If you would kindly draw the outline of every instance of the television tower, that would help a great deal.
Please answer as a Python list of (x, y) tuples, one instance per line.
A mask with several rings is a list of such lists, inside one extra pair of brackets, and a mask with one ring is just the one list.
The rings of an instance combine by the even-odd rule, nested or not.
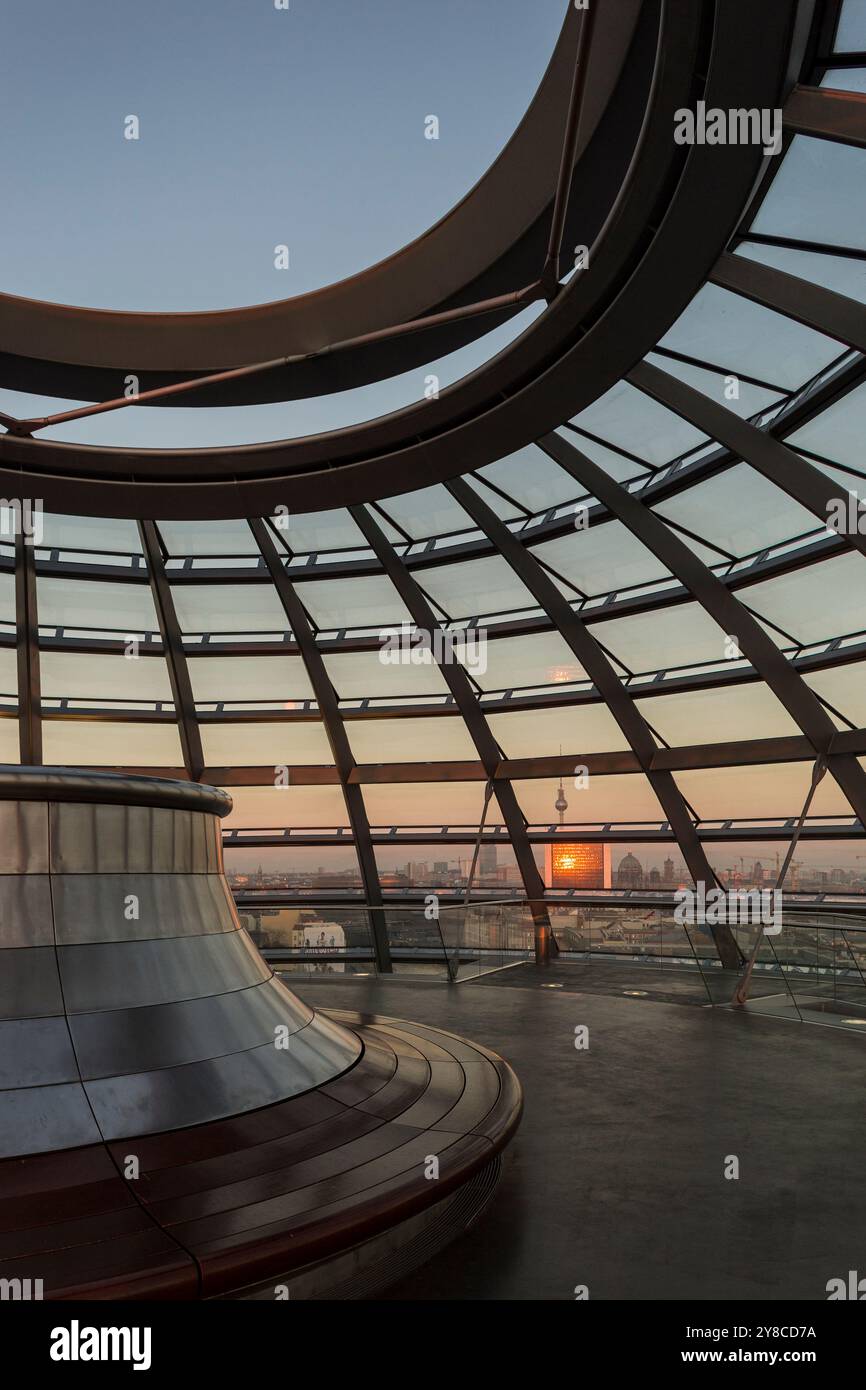
[[(564, 815), (568, 808), (568, 803), (565, 797), (564, 789), (562, 783), (562, 778), (560, 775), (560, 783), (557, 798), (555, 804), (555, 808), (559, 815), (559, 823), (561, 827), (564, 823)], [(560, 756), (562, 751), (560, 747)]]

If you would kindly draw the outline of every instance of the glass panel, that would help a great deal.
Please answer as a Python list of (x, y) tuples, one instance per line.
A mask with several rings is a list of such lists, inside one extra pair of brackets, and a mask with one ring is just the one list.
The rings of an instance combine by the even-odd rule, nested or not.
[(187, 662), (194, 698), (199, 703), (225, 701), (242, 702), (282, 700), (290, 707), (293, 702), (313, 698), (313, 692), (302, 659), (298, 656), (272, 656), (216, 657), (188, 657)]
[(556, 505), (572, 500), (583, 495), (585, 490), (537, 446), (531, 445), (480, 470), (480, 476), (495, 485), (526, 508), (531, 513), (541, 513)]
[(571, 583), (585, 595), (598, 595), (652, 582), (669, 576), (669, 570), (619, 521), (607, 521), (569, 535), (531, 548), (531, 553)]
[(782, 315), (715, 285), (709, 284), (702, 288), (662, 341), (662, 346), (720, 367), (755, 377), (774, 385), (795, 389), (839, 355), (843, 349), (840, 344)]
[(470, 475), (466, 475), (465, 480), (470, 487), (480, 496), (499, 518), (506, 521), (521, 518), (525, 515), (524, 511), (514, 502), (503, 497), (497, 492), (482, 481)]
[(355, 761), (362, 764), (394, 763), (403, 762), (477, 761), (478, 755), (462, 718), (443, 717), (360, 720), (348, 720), (346, 726)]
[[(671, 843), (654, 844), (637, 841), (632, 843), (618, 841), (609, 844), (611, 887), (615, 890), (673, 891), (677, 886), (690, 882), (691, 878), (677, 846)], [(568, 918), (562, 915), (554, 926), (561, 949), (571, 950), (589, 946), (589, 940), (582, 943), (571, 941), (575, 926), (580, 936), (578, 920), (569, 931)], [(614, 926), (615, 919), (610, 915), (617, 910), (612, 905), (602, 911), (607, 913), (607, 926), (613, 928), (608, 939), (603, 934), (595, 938), (599, 946), (606, 938), (611, 943), (625, 943), (625, 939)], [(552, 887), (551, 860), (545, 855), (544, 870), (546, 887)], [(653, 915), (639, 908), (641, 919), (652, 920)], [(641, 930), (637, 921), (629, 923), (632, 930)], [(594, 936), (598, 929), (600, 923), (595, 925)]]
[[(475, 846), (470, 843), (459, 845), (431, 842), (426, 844), (375, 846), (375, 857), (383, 889), (433, 888), (463, 890), (467, 884)], [(513, 849), (508, 843), (493, 844), (488, 842), (481, 845), (473, 882), (473, 888), (508, 888), (522, 891), (522, 882)]]
[(162, 657), (139, 657), (135, 659), (113, 654), (78, 653), (43, 650), (40, 655), (41, 689), (43, 698), (111, 699), (128, 702), (147, 701), (172, 701), (173, 697), (166, 662)]
[(359, 628), (379, 628), (409, 620), (409, 613), (391, 582), (385, 575), (351, 579), (323, 580), (314, 583), (304, 582), (296, 584), (296, 591), (316, 627), (320, 630)]
[[(852, 665), (841, 666), (805, 675), (806, 683), (831, 705), (850, 720), (858, 728), (866, 728), (866, 663), (861, 661)], [(844, 726), (837, 720), (840, 727)]]
[[(363, 786), (363, 796), (371, 826), (434, 826), (447, 825), (475, 827), (479, 824), (483, 806), (484, 782), (480, 780), (476, 782), (434, 782), (381, 785), (368, 784)], [(490, 802), (485, 824), (501, 824), (501, 815), (494, 795)]]
[(637, 477), (648, 477), (650, 470), (644, 465), (629, 459), (623, 455), (599, 443), (582, 433), (578, 434), (568, 430), (561, 429), (556, 432), (570, 444), (599, 465), (610, 476), (623, 483)]
[(836, 36), (835, 51), (840, 52), (850, 51), (855, 52), (866, 50), (866, 7), (861, 0), (844, 0)]
[(65, 719), (61, 720), (44, 719), (42, 727), (44, 760), (46, 764), (114, 767), (145, 766), (159, 766), (179, 769), (183, 767), (183, 758), (177, 729), (175, 725)]
[(474, 523), (443, 485), (437, 484), (430, 487), (393, 497), (381, 499), (380, 504), (384, 512), (389, 516), (409, 535), (414, 539), (426, 538), (474, 528)]
[(314, 827), (325, 828), (347, 826), (348, 822), (342, 790), (337, 785), (307, 786), (290, 786), (237, 787), (227, 788), (233, 800), (233, 809), (222, 822), (224, 829), (257, 828), (261, 829)]
[(433, 695), (447, 693), (448, 688), (438, 668), (433, 664), (392, 664), (381, 659), (381, 652), (326, 654), (323, 659), (328, 674), (341, 700), (346, 700)]
[(0, 621), (12, 623), (16, 622), (15, 591), (15, 583), (14, 576), (10, 573), (1, 573), (0, 578)]
[(0, 760), (6, 763), (14, 765), (20, 764), (20, 752), (18, 722), (15, 717), (0, 718)]
[(109, 583), (94, 580), (45, 578), (37, 576), (37, 602), (40, 627), (65, 627), (99, 631), (106, 630), (121, 634), (154, 633), (159, 631), (149, 584)]
[(575, 425), (656, 465), (664, 464), (706, 442), (707, 437), (691, 425), (626, 382), (620, 382), (572, 420)]
[(737, 254), (770, 266), (805, 280), (862, 302), (866, 302), (866, 262), (854, 259), (792, 248), (745, 242), (737, 250)]
[(189, 634), (229, 632), (250, 634), (259, 633), (281, 634), (288, 630), (289, 624), (275, 591), (269, 584), (257, 583), (207, 585), (174, 583), (172, 587), (172, 594), (179, 623), (182, 631)]
[(358, 890), (361, 886), (361, 878), (355, 849), (352, 843), (334, 846), (314, 847), (294, 846), (264, 847), (225, 846), (226, 875), (232, 887), (243, 892), (285, 890)]
[[(0, 647), (0, 694), (16, 698), (18, 685), (17, 668), (17, 654), (15, 648), (7, 647)], [(44, 664), (43, 666), (42, 689), (45, 694), (44, 673)], [(46, 656), (43, 654), (41, 660), (43, 664)]]
[[(674, 774), (676, 782), (701, 819), (741, 818), (745, 810), (749, 817), (799, 817), (811, 782), (811, 763), (799, 764), (778, 764), (736, 768), (721, 768), (681, 771)], [(819, 785), (810, 809), (810, 816), (851, 815), (851, 808), (829, 773)]]
[(726, 634), (709, 615), (694, 602), (591, 625), (591, 632), (628, 670), (637, 673), (724, 660)]
[(586, 678), (585, 671), (559, 634), (551, 632), (504, 639), (488, 640), (486, 644), (487, 670), (483, 673), (472, 671), (484, 691), (493, 691), (576, 682)]
[[(819, 892), (866, 893), (866, 874), (858, 854), (858, 842), (853, 840), (827, 840), (811, 841), (804, 836), (798, 843), (796, 853), (785, 880), (785, 890), (792, 892)], [(790, 840), (789, 836), (773, 842), (744, 840), (721, 843), (706, 842), (707, 855), (713, 868), (721, 874), (725, 887), (775, 887)]]
[[(848, 553), (750, 587), (741, 595), (750, 608), (802, 642), (811, 642), (860, 631), (864, 623), (863, 596), (866, 591), (866, 557), (856, 553)], [(778, 634), (770, 633), (776, 641), (785, 644)]]
[[(860, 386), (833, 404), (820, 415), (789, 436), (785, 443), (808, 450), (840, 463), (848, 465), (861, 472), (865, 469), (862, 443), (866, 410), (866, 386)], [(855, 486), (852, 479), (850, 486)]]
[(290, 515), (288, 528), (279, 534), (295, 555), (337, 549), (366, 548), (366, 542), (362, 533), (346, 509), (336, 509), (324, 511)]
[(115, 552), (132, 555), (142, 553), (139, 532), (134, 520), (70, 516), (44, 512), (42, 545), (47, 548), (73, 549), (99, 553), (104, 552)]
[(205, 761), (210, 767), (228, 767), (251, 766), (278, 767), (297, 764), (332, 765), (330, 748), (322, 723), (310, 721), (284, 721), (276, 723), (201, 724), (201, 735)]
[(838, 90), (843, 90), (866, 93), (866, 68), (854, 68), (848, 69), (836, 68), (828, 71), (820, 85)]
[(761, 207), (752, 228), (757, 233), (790, 237), (793, 233), (799, 240), (866, 249), (866, 152), (838, 143), (796, 135)]
[[(564, 824), (583, 825), (612, 822), (644, 822), (659, 823), (665, 820), (665, 815), (646, 777), (642, 774), (607, 775), (593, 774), (585, 780), (578, 771), (577, 776), (564, 777), (562, 784), (568, 805)], [(553, 825), (559, 823), (559, 814), (555, 805), (559, 792), (559, 779), (544, 778), (532, 780), (516, 780), (513, 784), (521, 808), (530, 824)]]
[(258, 555), (259, 551), (249, 527), (244, 520), (221, 520), (217, 521), (173, 521), (157, 523), (168, 555), (181, 557), (208, 556)]
[(715, 690), (695, 691), (649, 698), (640, 701), (638, 707), (641, 714), (670, 746), (675, 747), (742, 740), (798, 735), (799, 728), (770, 690), (761, 683)]
[(414, 578), (430, 597), (453, 619), (505, 613), (536, 607), (533, 597), (518, 578), (505, 559), (499, 556), (439, 566), (414, 571)]
[(732, 365), (727, 371), (715, 371), (676, 360), (657, 353), (647, 355), (647, 362), (695, 389), (743, 418), (751, 417), (784, 399), (784, 393), (768, 390), (735, 377), (735, 369)]
[[(373, 956), (372, 941), (367, 914), (363, 909), (338, 906), (267, 907), (244, 903), (239, 915), (243, 926), (248, 930), (256, 944), (282, 973), (288, 956), (291, 962), (288, 974), (305, 973), (313, 976), (354, 974), (358, 969), (369, 974)], [(301, 871), (294, 875), (291, 887), (304, 886), (310, 876)], [(340, 876), (343, 891), (353, 886), (347, 876)]]
[(685, 492), (660, 503), (653, 509), (657, 514), (718, 545), (734, 556), (749, 555), (796, 536), (814, 531), (820, 524), (813, 515), (744, 463), (706, 480)]
[(493, 733), (508, 758), (529, 758), (564, 753), (577, 755), (626, 749), (629, 745), (609, 710), (602, 704), (583, 704), (563, 708), (520, 711), (489, 716), (489, 723)]

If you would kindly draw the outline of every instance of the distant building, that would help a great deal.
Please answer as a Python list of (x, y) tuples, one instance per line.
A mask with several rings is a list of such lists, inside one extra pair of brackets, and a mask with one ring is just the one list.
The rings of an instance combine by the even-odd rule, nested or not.
[(496, 879), (498, 864), (497, 853), (497, 848), (495, 844), (482, 843), (480, 847), (477, 870), (480, 879)]
[(672, 885), (674, 882), (674, 864), (672, 859), (669, 857), (664, 860), (663, 875), (663, 881), (665, 885)]
[(634, 888), (642, 886), (644, 877), (643, 867), (638, 859), (629, 852), (620, 862), (616, 871), (616, 886), (622, 888)]

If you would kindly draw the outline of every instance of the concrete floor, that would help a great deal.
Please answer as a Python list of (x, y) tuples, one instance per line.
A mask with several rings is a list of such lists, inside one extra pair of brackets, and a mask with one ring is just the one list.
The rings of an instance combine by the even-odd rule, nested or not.
[[(525, 1118), (510, 1149), (500, 1190), (484, 1218), (430, 1264), (390, 1291), (391, 1300), (478, 1299), (573, 1300), (576, 1285), (587, 1285), (591, 1299), (826, 1300), (826, 1281), (855, 1269), (866, 1276), (866, 1090), (866, 1038), (845, 1032), (704, 1007), (691, 980), (626, 966), (600, 975), (592, 965), (558, 963), (544, 972), (529, 964), (459, 986), (394, 979), (290, 981), (297, 993), (319, 1007), (347, 1007), (429, 1023), (477, 1040), (508, 1058), (524, 1084)], [(589, 1027), (589, 1050), (574, 1049), (575, 1027)], [(739, 1159), (739, 1180), (724, 1178), (727, 1156)], [(649, 989), (649, 997), (627, 997), (624, 989)]]

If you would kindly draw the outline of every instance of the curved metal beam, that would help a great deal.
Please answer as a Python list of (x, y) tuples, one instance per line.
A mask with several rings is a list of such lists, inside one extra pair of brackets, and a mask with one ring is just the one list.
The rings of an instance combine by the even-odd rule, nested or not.
[[(733, 0), (717, 7), (708, 0), (667, 0), (652, 100), (628, 178), (592, 251), (591, 269), (573, 276), (545, 313), (506, 350), (475, 373), (430, 400), (356, 427), (303, 439), (221, 450), (114, 450), (0, 437), (0, 486), (7, 488), (24, 473), (38, 473), (40, 493), (57, 506), (84, 505), (95, 514), (186, 516), (268, 515), (276, 505), (289, 503), (301, 511), (331, 505), (337, 467), (343, 500), (354, 502), (443, 479), (492, 460), (530, 441), (607, 390), (637, 357), (647, 353), (704, 281), (733, 234), (765, 159), (759, 146), (681, 147), (671, 136), (675, 112), (698, 97), (723, 107), (775, 106), (787, 84), (797, 0), (779, 0), (771, 7)], [(708, 226), (705, 212), (711, 202), (715, 215)]]
[[(781, 442), (701, 392), (646, 362), (642, 362), (629, 373), (627, 381), (735, 453), (826, 525), (830, 517), (832, 505), (840, 496), (839, 484)], [(854, 531), (840, 537), (844, 543), (866, 555), (866, 536)]]
[[(649, 727), (603, 651), (538, 561), (480, 497), (462, 478), (447, 485), (457, 501), (491, 539), (499, 552), (552, 619), (558, 631), (599, 691), (629, 744), (667, 817), (695, 883), (702, 882), (709, 886), (718, 882), (701, 844), (684, 798), (670, 772), (656, 769), (652, 764), (658, 747)], [(737, 968), (741, 955), (727, 924), (712, 928), (719, 956), (726, 968)]]
[(866, 826), (866, 775), (854, 754), (833, 752), (839, 741), (836, 727), (820, 700), (787, 660), (756, 619), (678, 537), (655, 514), (640, 503), (590, 459), (565, 441), (560, 440), (556, 459), (600, 499), (655, 556), (682, 581), (724, 632), (733, 635), (739, 648), (786, 709), (817, 754), (828, 754), (829, 770), (862, 823)]
[[(762, 765), (766, 764), (814, 761), (814, 744), (804, 735), (785, 736), (656, 749), (651, 762), (653, 772), (668, 772)], [(643, 765), (632, 749), (587, 754), (577, 749), (571, 754), (501, 759), (494, 774), (494, 782), (546, 779), (568, 775), (579, 760), (591, 774), (612, 776), (642, 773)], [(348, 779), (351, 786), (474, 781), (488, 781), (488, 774), (482, 761), (428, 761), (354, 765)], [(236, 765), (229, 767), (207, 766), (200, 781), (217, 789), (232, 786), (269, 786), (273, 780), (273, 765)], [(341, 776), (333, 764), (289, 764), (292, 786), (341, 786)], [(838, 731), (832, 745), (835, 752), (866, 756), (866, 728)], [(179, 779), (187, 775), (182, 767), (152, 768), (135, 770), (146, 776)], [(127, 768), (101, 769), (116, 775), (125, 775)], [(696, 831), (702, 839), (701, 822)]]
[[(549, 916), (543, 902), (545, 887), (526, 835), (526, 823), (510, 782), (496, 779), (495, 793), (508, 833), (531, 909), (535, 928), (537, 959), (546, 960), (549, 952), (550, 930)], [(383, 532), (366, 507), (352, 506), (350, 512), (409, 612), (416, 627), (431, 634), (441, 627), (425, 595), (388, 542)], [(478, 753), (487, 779), (494, 779), (502, 760), (501, 751), (492, 734), (463, 666), (456, 660), (438, 662), (440, 674), (447, 684)]]
[(370, 837), (370, 827), (360, 786), (351, 780), (356, 766), (334, 688), (329, 678), (305, 611), (282, 562), (274, 540), (265, 520), (252, 518), (248, 524), (264, 558), (290, 627), (295, 636), (304, 665), (315, 695), (330, 747), (338, 780), (342, 790), (364, 889), (365, 899), (370, 908), (370, 919), (377, 969), (383, 974), (393, 970), (378, 869)]
[(24, 534), (23, 527), (19, 527), (15, 539), (15, 601), (17, 644), (17, 682), (19, 754), (22, 765), (40, 765), (43, 759), (42, 740), (41, 687), (38, 626), (37, 586), (34, 548)]
[(160, 541), (155, 524), (151, 521), (139, 521), (138, 526), (143, 550), (147, 560), (148, 574), (176, 711), (177, 723), (186, 770), (192, 781), (201, 781), (204, 767), (204, 757), (199, 727), (196, 718), (195, 704), (180, 627), (169, 582), (166, 573)]
[(866, 305), (749, 257), (724, 253), (711, 276), (712, 283), (795, 320), (860, 352), (866, 353)]
[[(569, 4), (555, 50), (529, 109), (497, 159), (463, 199), (419, 238), (366, 270), (303, 296), (235, 309), (185, 313), (99, 311), (0, 294), (0, 381), (6, 387), (85, 400), (117, 395), (128, 372), (135, 373), (144, 389), (202, 373), (219, 372), (251, 362), (319, 351), (327, 346), (516, 288), (541, 272), (578, 42), (586, 13)], [(242, 404), (298, 398), (353, 387), (428, 359), (429, 349), (403, 343), (385, 348), (360, 346), (341, 363), (324, 359), (274, 374), (268, 381), (240, 383), (182, 402), (186, 405)], [(582, 160), (620, 82), (642, 12), (641, 0), (592, 0), (598, 13), (599, 41), (594, 47), (577, 157)], [(616, 186), (600, 163), (581, 190), (602, 217)], [(434, 355), (459, 347), (485, 329), (463, 327), (436, 335)], [(626, 143), (616, 153), (616, 128), (609, 122), (608, 153), (620, 176), (631, 152)], [(622, 106), (620, 102), (615, 115), (625, 135)]]

